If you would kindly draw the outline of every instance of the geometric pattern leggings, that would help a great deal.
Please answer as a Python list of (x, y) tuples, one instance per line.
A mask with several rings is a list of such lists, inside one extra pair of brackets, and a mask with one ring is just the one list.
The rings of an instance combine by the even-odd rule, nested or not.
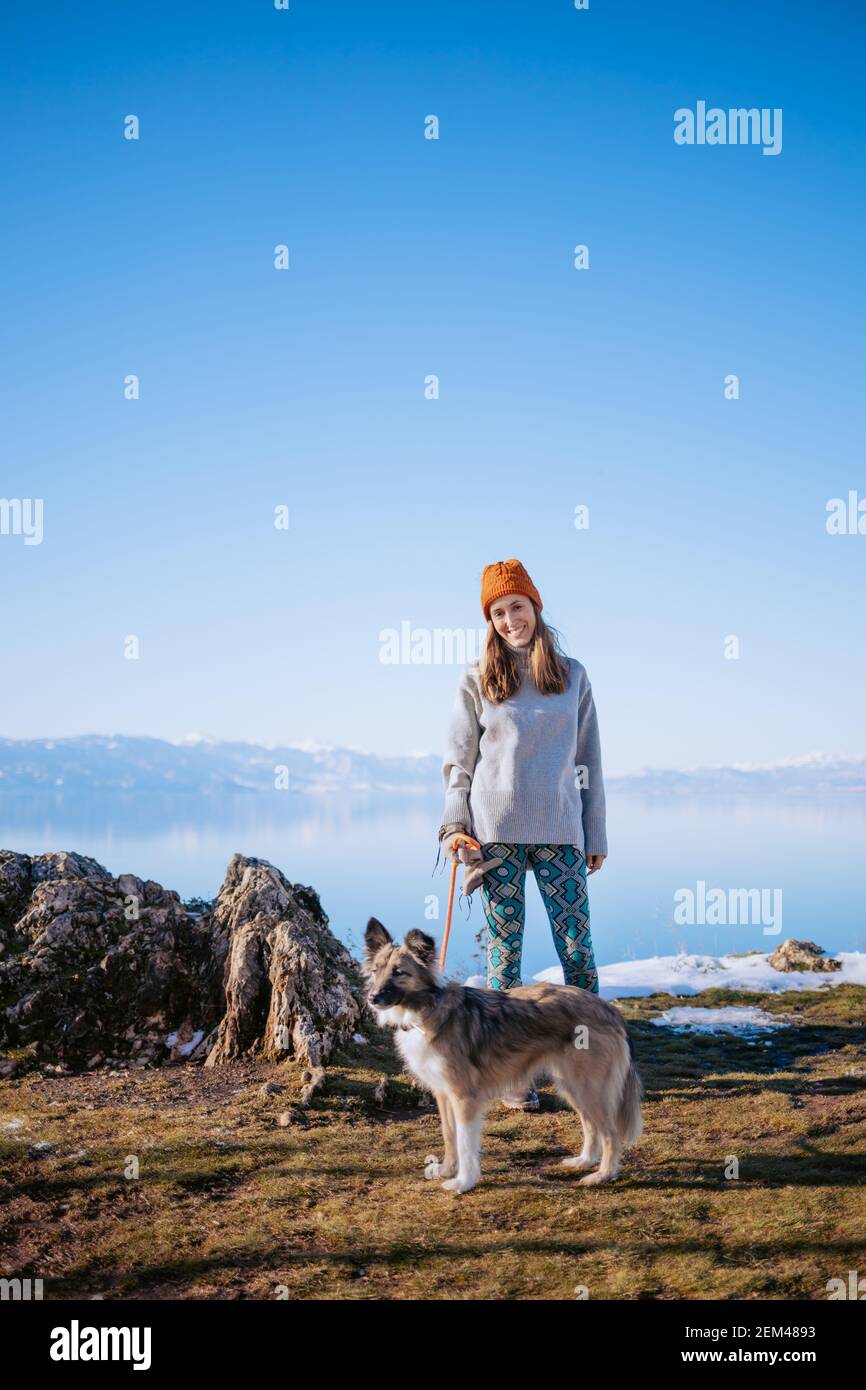
[(590, 931), (585, 857), (576, 846), (563, 844), (549, 845), (488, 843), (480, 845), (483, 858), (503, 857), (503, 864), (484, 875), (480, 888), (487, 924), (487, 980), (489, 988), (499, 990), (512, 988), (521, 984), (520, 970), (525, 911), (525, 882), (527, 867), (534, 872), (549, 919), (565, 983), (597, 993), (599, 988)]

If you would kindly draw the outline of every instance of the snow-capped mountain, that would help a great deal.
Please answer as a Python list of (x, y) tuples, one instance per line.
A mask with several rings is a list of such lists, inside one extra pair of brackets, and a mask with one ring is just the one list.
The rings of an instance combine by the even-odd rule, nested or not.
[[(85, 735), (66, 738), (0, 739), (0, 792), (191, 792), (201, 795), (271, 791), (280, 776), (296, 794), (350, 793), (384, 795), (439, 795), (441, 791), (441, 756), (432, 753), (386, 757), (347, 747), (325, 747), (309, 742), (270, 747), (190, 735), (177, 741), (119, 735)], [(832, 794), (866, 794), (866, 758), (812, 754), (772, 763), (671, 770), (649, 769), (606, 780), (611, 791), (671, 796), (790, 796)]]
[(786, 796), (833, 794), (866, 794), (866, 758), (813, 753), (764, 764), (742, 764), (674, 770), (646, 769), (614, 781), (634, 792), (645, 791), (650, 794), (749, 796), (775, 795)]
[(239, 742), (221, 742), (193, 735), (177, 742), (145, 737), (87, 735), (68, 738), (0, 741), (0, 791), (187, 792), (206, 795), (273, 790), (279, 776), (296, 793), (325, 793), (332, 790), (384, 794), (415, 794), (439, 787), (441, 759), (433, 755), (386, 758), (347, 748), (325, 748), (313, 745), (267, 747)]

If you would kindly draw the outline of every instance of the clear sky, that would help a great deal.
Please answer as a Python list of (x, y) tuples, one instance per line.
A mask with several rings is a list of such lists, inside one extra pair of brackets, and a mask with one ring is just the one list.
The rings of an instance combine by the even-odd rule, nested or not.
[[(452, 665), (382, 665), (379, 633), (391, 627), (477, 629), (479, 574), (487, 561), (518, 555), (539, 585), (547, 615), (591, 674), (608, 769), (769, 760), (816, 750), (864, 754), (864, 535), (828, 536), (826, 502), (856, 489), (864, 499), (864, 12), (860, 3), (738, 0), (723, 5), (553, 0), (442, 0), (436, 4), (293, 0), (287, 12), (261, 1), (18, 6), (4, 15), (3, 76), (5, 330), (3, 498), (43, 498), (44, 540), (0, 535), (4, 670), (0, 734), (16, 738), (96, 732), (346, 744), (379, 752), (440, 751), (459, 669)], [(673, 112), (697, 105), (782, 109), (783, 151), (768, 158), (759, 146), (677, 146)], [(140, 376), (140, 400), (123, 398), (127, 374)], [(589, 246), (589, 270), (573, 268), (575, 245)], [(724, 378), (739, 375), (740, 399), (725, 400)], [(289, 246), (290, 269), (274, 269), (276, 245)], [(140, 660), (124, 659), (126, 636), (140, 638)], [(127, 115), (139, 116), (140, 139), (123, 138)], [(739, 637), (740, 660), (724, 659), (726, 636)], [(440, 399), (424, 399), (428, 375), (439, 376)], [(589, 506), (589, 529), (574, 529), (577, 505)], [(289, 529), (273, 528), (278, 505), (289, 507)], [(423, 138), (429, 115), (439, 119), (439, 140)]]

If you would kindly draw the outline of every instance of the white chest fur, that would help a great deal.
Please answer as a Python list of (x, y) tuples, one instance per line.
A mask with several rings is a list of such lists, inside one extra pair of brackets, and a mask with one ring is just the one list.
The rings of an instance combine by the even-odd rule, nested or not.
[(393, 1006), (386, 1009), (374, 1009), (380, 1025), (393, 1027), (397, 1048), (407, 1068), (423, 1086), (435, 1092), (448, 1090), (444, 1080), (441, 1057), (432, 1049), (424, 1033), (412, 1023), (412, 1014), (400, 1006)]
[(440, 1092), (447, 1089), (443, 1073), (442, 1060), (430, 1045), (427, 1039), (420, 1029), (414, 1027), (407, 1030), (397, 1029), (395, 1038), (398, 1049), (408, 1069), (422, 1085), (434, 1092)]

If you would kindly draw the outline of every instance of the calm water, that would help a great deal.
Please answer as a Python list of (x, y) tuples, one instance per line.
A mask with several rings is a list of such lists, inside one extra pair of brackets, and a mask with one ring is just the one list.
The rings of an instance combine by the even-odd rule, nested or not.
[[(866, 838), (866, 799), (829, 798), (824, 801), (676, 801), (610, 792), (608, 820), (611, 859), (589, 882), (592, 928), (597, 964), (686, 950), (714, 955), (730, 950), (769, 950), (789, 936), (811, 939), (829, 951), (866, 949), (866, 915), (863, 892), (863, 849)], [(271, 860), (290, 879), (316, 888), (335, 932), (357, 955), (367, 917), (377, 915), (395, 935), (418, 925), (438, 936), (447, 904), (447, 873), (434, 870), (440, 799), (353, 801), (343, 796), (327, 800), (250, 798), (150, 798), (113, 796), (74, 801), (44, 796), (6, 798), (0, 810), (0, 847), (30, 853), (66, 849), (92, 855), (112, 873), (131, 872), (177, 890), (181, 897), (215, 897), (233, 851)], [(675, 892), (683, 887), (696, 890), (699, 879), (710, 889), (782, 889), (782, 932), (764, 936), (761, 924), (722, 926), (674, 924)], [(478, 970), (480, 960), (474, 937), (483, 923), (480, 894), (455, 909), (448, 968), (456, 974)], [(527, 883), (527, 915), (523, 978), (557, 961), (541, 899), (531, 874)]]

